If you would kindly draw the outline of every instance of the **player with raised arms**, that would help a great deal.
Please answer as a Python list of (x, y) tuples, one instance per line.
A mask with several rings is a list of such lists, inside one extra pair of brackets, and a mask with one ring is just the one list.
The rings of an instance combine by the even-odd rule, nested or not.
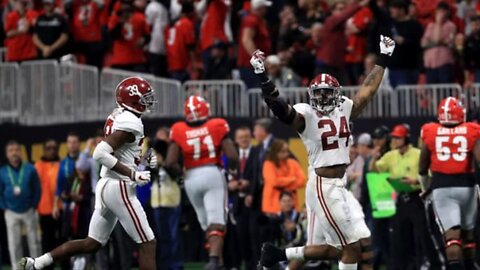
[(143, 186), (150, 181), (150, 171), (139, 171), (137, 167), (141, 160), (146, 160), (149, 167), (156, 167), (156, 155), (141, 157), (142, 146), (144, 138), (144, 128), (141, 118), (142, 114), (150, 110), (155, 102), (154, 91), (146, 80), (139, 77), (130, 77), (120, 82), (116, 88), (116, 101), (118, 106), (109, 116), (104, 127), (105, 139), (98, 144), (93, 153), (93, 158), (101, 164), (101, 178), (96, 186), (95, 209), (90, 221), (88, 237), (84, 239), (69, 241), (49, 252), (37, 258), (24, 257), (19, 263), (21, 269), (31, 270), (36, 269), (42, 269), (57, 261), (63, 260), (75, 255), (97, 252), (107, 242), (118, 220), (133, 240), (139, 244), (139, 265), (142, 270), (156, 270), (155, 255), (156, 241), (152, 230), (149, 226), (145, 212), (136, 196), (135, 185)]
[[(280, 261), (297, 261), (339, 258), (339, 270), (357, 270), (358, 263), (363, 260), (369, 260), (367, 254), (371, 255), (371, 247), (365, 244), (362, 250), (361, 240), (369, 240), (370, 232), (364, 221), (364, 215), (360, 205), (349, 191), (345, 188), (346, 182), (345, 170), (350, 162), (349, 157), (350, 130), (349, 125), (350, 119), (358, 116), (376, 93), (382, 80), (386, 64), (395, 47), (395, 42), (388, 37), (380, 36), (380, 55), (376, 65), (368, 75), (352, 100), (342, 95), (340, 91), (340, 85), (336, 78), (328, 74), (319, 74), (311, 82), (308, 88), (310, 104), (302, 103), (291, 106), (281, 97), (279, 91), (265, 73), (264, 54), (258, 50), (254, 52), (250, 61), (261, 83), (262, 95), (266, 104), (279, 120), (295, 129), (301, 137), (308, 152), (309, 167), (308, 172), (309, 178), (306, 189), (306, 200), (308, 219), (308, 240), (306, 246), (280, 249), (268, 243), (263, 244), (260, 263), (260, 267), (271, 267)], [(367, 267), (371, 267), (370, 263), (366, 262)]]
[(179, 121), (172, 126), (170, 137), (172, 142), (169, 147), (165, 163), (166, 170), (173, 175), (180, 175), (184, 172), (178, 163), (181, 151), (183, 155), (183, 163), (186, 170), (185, 177), (185, 191), (196, 212), (198, 220), (205, 234), (209, 251), (209, 261), (205, 268), (207, 270), (223, 269), (223, 258), (222, 254), (227, 210), (227, 199), (226, 180), (220, 169), (222, 151), (228, 159), (229, 173), (235, 176), (238, 165), (238, 154), (232, 141), (228, 136), (230, 128), (227, 122), (221, 118), (210, 118), (210, 104), (200, 96), (191, 95), (185, 102), (184, 109), (186, 121)]
[[(419, 169), (423, 187), (427, 194), (431, 191), (435, 213), (439, 221), (440, 228), (444, 236), (445, 248), (448, 263), (447, 270), (467, 270), (480, 269), (475, 264), (475, 252), (476, 246), (474, 235), (478, 204), (478, 194), (475, 187), (476, 183), (473, 173), (473, 161), (480, 162), (480, 126), (475, 123), (465, 121), (465, 109), (460, 101), (453, 97), (448, 97), (440, 102), (438, 106), (438, 123), (434, 122), (423, 125), (421, 132), (421, 136), (423, 143), (421, 151)], [(432, 176), (431, 182), (427, 176), (430, 169)]]

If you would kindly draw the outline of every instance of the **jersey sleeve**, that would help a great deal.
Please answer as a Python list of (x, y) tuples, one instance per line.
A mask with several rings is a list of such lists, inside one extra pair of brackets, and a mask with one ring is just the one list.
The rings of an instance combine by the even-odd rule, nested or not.
[(136, 136), (142, 136), (144, 132), (143, 125), (140, 119), (130, 112), (124, 111), (124, 112), (116, 116), (114, 121), (113, 124), (113, 129), (114, 131), (119, 130), (132, 133)]
[(210, 131), (214, 134), (215, 142), (218, 146), (222, 141), (228, 134), (230, 132), (230, 128), (226, 120), (221, 118), (211, 119), (212, 123), (212, 125), (213, 131)]
[(180, 138), (182, 129), (181, 126), (181, 122), (177, 122), (172, 126), (170, 130), (170, 134), (169, 136), (171, 141), (175, 142), (178, 146), (181, 146), (181, 140)]
[(391, 162), (390, 161), (392, 154), (391, 150), (390, 152), (385, 153), (380, 159), (375, 162), (375, 165), (376, 167), (379, 172), (386, 172), (389, 170)]
[(341, 98), (340, 105), (342, 110), (344, 114), (347, 118), (349, 121), (350, 119), (350, 118), (353, 106), (353, 101), (347, 97), (346, 96), (342, 96)]

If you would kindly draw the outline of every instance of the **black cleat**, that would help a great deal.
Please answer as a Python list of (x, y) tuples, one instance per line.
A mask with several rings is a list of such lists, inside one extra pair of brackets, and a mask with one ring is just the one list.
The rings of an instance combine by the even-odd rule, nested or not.
[(262, 267), (269, 268), (273, 266), (277, 263), (281, 261), (285, 261), (286, 259), (285, 251), (274, 246), (273, 244), (269, 243), (265, 243), (262, 245), (261, 256), (259, 266)]

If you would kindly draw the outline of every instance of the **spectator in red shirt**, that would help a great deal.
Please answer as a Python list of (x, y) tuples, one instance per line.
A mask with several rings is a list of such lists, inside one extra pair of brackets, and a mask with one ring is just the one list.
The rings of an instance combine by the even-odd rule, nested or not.
[(200, 32), (200, 45), (202, 52), (202, 57), (205, 73), (211, 73), (209, 64), (212, 60), (212, 47), (216, 44), (222, 44), (229, 43), (232, 39), (232, 35), (230, 27), (229, 14), (230, 10), (231, 0), (209, 0), (207, 9), (202, 22)]
[(102, 11), (104, 6), (102, 1), (88, 0), (74, 0), (65, 4), (65, 9), (70, 18), (71, 34), (73, 35), (75, 51), (84, 56), (87, 64), (101, 68), (103, 61), (102, 45), (101, 43), (102, 39), (101, 26), (102, 28), (101, 17)]
[(341, 84), (345, 84), (344, 71), (343, 73), (344, 65), (344, 57), (347, 46), (347, 38), (345, 34), (345, 27), (346, 21), (364, 6), (368, 4), (370, 0), (363, 0), (358, 3), (353, 3), (346, 8), (346, 1), (338, 0), (332, 6), (332, 14), (326, 19), (322, 29), (321, 40), (321, 45), (316, 56), (316, 73), (327, 73), (337, 78)]
[(146, 65), (147, 61), (144, 48), (146, 44), (148, 44), (150, 36), (150, 29), (143, 13), (134, 9), (132, 1), (126, 0), (122, 0), (119, 10), (113, 13), (110, 18), (108, 26), (111, 37), (113, 40), (113, 44), (112, 67), (131, 71), (142, 72), (148, 71)]
[(367, 52), (367, 28), (372, 20), (373, 15), (369, 8), (363, 6), (353, 17), (348, 20), (346, 25), (347, 41), (347, 48), (345, 57), (345, 61), (348, 75), (348, 83), (352, 85), (356, 84), (363, 71), (363, 60), (366, 56)]
[(237, 65), (239, 69), (241, 78), (244, 81), (248, 88), (258, 87), (259, 85), (258, 81), (254, 74), (249, 62), (251, 56), (255, 50), (260, 49), (267, 55), (271, 54), (271, 40), (266, 21), (264, 18), (267, 11), (267, 7), (271, 6), (272, 2), (264, 0), (252, 0), (251, 2), (250, 13), (243, 17), (240, 28), (238, 59), (237, 60)]
[(167, 29), (166, 38), (168, 68), (172, 78), (183, 82), (189, 79), (190, 75), (188, 69), (195, 61), (194, 53), (195, 43), (194, 25), (191, 19), (194, 13), (194, 7), (192, 2), (182, 3), (182, 9), (180, 18), (172, 25)]
[(14, 10), (9, 13), (6, 18), (5, 31), (7, 38), (5, 42), (7, 49), (6, 61), (23, 61), (35, 59), (37, 55), (36, 47), (32, 39), (32, 30), (38, 15), (35, 11), (31, 10), (28, 6), (29, 2), (28, 0), (18, 0), (15, 4)]

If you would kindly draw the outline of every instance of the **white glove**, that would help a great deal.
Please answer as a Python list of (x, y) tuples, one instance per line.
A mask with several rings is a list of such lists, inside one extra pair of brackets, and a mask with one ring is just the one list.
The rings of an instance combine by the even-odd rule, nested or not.
[(389, 37), (381, 35), (380, 38), (380, 44), (379, 42), (381, 54), (385, 54), (389, 56), (391, 56), (394, 50), (395, 46), (395, 41)]
[(156, 154), (152, 152), (149, 158), (147, 159), (149, 168), (153, 169), (157, 168), (158, 162)]
[(139, 186), (143, 186), (149, 183), (151, 179), (151, 176), (150, 171), (132, 171), (132, 174), (131, 179)]
[(260, 50), (256, 50), (252, 55), (250, 62), (252, 66), (254, 69), (254, 73), (256, 74), (260, 74), (265, 72), (265, 68), (264, 63), (265, 57), (264, 52), (263, 52)]

